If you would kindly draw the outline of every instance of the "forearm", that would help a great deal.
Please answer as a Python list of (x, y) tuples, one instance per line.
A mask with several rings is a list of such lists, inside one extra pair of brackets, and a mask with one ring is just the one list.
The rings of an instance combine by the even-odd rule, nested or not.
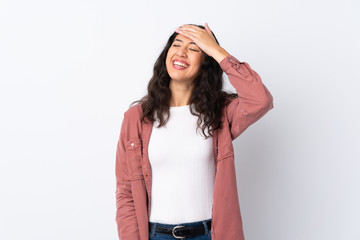
[(116, 197), (116, 204), (117, 208), (116, 213), (116, 220), (118, 231), (118, 236), (120, 240), (140, 240), (140, 236), (139, 229), (136, 216), (135, 208), (131, 190), (131, 183), (129, 184), (119, 184), (117, 188)]
[(228, 56), (231, 54), (229, 53), (223, 48), (219, 46), (219, 47), (215, 49), (212, 55), (212, 56), (220, 65), (220, 62)]

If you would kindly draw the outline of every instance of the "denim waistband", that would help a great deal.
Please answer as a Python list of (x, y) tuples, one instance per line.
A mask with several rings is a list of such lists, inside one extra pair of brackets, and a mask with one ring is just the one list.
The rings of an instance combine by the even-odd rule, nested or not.
[(184, 226), (192, 226), (201, 224), (202, 222), (206, 222), (205, 223), (210, 221), (213, 219), (209, 218), (211, 219), (201, 220), (203, 221), (190, 222), (186, 223), (172, 224), (168, 224), (156, 222), (149, 222), (149, 224), (152, 223), (152, 224), (156, 223), (156, 225), (167, 227), (173, 227), (181, 225)]

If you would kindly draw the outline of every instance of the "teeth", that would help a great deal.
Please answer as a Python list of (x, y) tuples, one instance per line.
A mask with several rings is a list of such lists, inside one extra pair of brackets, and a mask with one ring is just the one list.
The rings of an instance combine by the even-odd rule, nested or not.
[(177, 61), (174, 61), (174, 65), (179, 65), (177, 66), (185, 67), (186, 69), (187, 65)]

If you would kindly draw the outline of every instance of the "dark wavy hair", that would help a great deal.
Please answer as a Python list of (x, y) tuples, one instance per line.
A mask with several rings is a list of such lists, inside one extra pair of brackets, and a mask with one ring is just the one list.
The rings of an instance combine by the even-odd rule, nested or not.
[[(212, 137), (212, 130), (214, 130), (222, 127), (221, 118), (222, 110), (224, 106), (231, 102), (231, 98), (236, 98), (239, 96), (235, 93), (230, 93), (223, 91), (223, 71), (216, 60), (202, 51), (205, 57), (200, 69), (200, 72), (194, 80), (192, 93), (190, 99), (190, 106), (194, 104), (195, 112), (190, 108), (191, 114), (198, 116), (197, 127), (198, 129), (204, 119), (204, 122), (201, 127), (201, 128), (206, 140), (209, 136), (205, 135), (205, 129), (208, 128), (208, 132)], [(147, 86), (148, 94), (139, 100), (132, 102), (129, 108), (136, 103), (140, 103), (142, 107), (143, 113), (141, 120), (142, 123), (146, 117), (153, 122), (155, 121), (154, 113), (156, 112), (159, 123), (158, 128), (165, 125), (169, 118), (170, 114), (169, 110), (170, 106), (171, 93), (169, 85), (171, 79), (167, 71), (166, 64), (166, 59), (168, 51), (178, 33), (174, 32), (169, 38), (164, 48), (154, 64), (153, 75)], [(189, 24), (197, 26), (203, 29), (206, 29), (203, 25)], [(218, 45), (220, 45), (213, 32), (212, 33)], [(166, 114), (166, 119), (164, 116)]]

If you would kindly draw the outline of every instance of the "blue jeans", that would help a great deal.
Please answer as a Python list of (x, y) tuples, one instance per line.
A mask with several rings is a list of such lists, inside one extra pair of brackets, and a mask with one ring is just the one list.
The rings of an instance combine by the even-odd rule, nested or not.
[(179, 225), (186, 226), (192, 226), (196, 225), (203, 224), (204, 228), (205, 228), (205, 232), (203, 235), (199, 235), (194, 237), (187, 237), (180, 240), (210, 240), (211, 240), (211, 229), (208, 229), (206, 222), (210, 221), (212, 219), (208, 219), (206, 220), (188, 223), (175, 224), (173, 225), (169, 224), (155, 223), (152, 227), (152, 229), (149, 229), (149, 240), (179, 240), (179, 239), (171, 235), (161, 233), (157, 233), (155, 232), (156, 226), (172, 227), (172, 228)]

